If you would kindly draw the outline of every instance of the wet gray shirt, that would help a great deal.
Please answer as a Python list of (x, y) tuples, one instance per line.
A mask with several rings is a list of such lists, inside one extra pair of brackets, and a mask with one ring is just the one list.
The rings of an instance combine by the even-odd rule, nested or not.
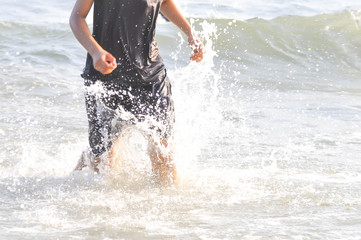
[(91, 56), (88, 53), (85, 69), (82, 75), (85, 79), (96, 80), (100, 80), (106, 82), (115, 82), (119, 84), (134, 85), (144, 85), (153, 83), (164, 77), (165, 69), (162, 59), (158, 54), (158, 47), (155, 38), (156, 23), (162, 0), (94, 0), (94, 7), (93, 36), (98, 43), (107, 51), (115, 57), (118, 65), (116, 69), (110, 74), (104, 75), (94, 69)]

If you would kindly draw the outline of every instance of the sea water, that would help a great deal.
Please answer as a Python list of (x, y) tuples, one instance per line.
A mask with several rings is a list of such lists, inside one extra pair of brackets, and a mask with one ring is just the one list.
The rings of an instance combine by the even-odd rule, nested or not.
[(121, 169), (96, 175), (88, 169), (80, 172), (73, 172), (81, 152), (88, 147), (83, 83), (80, 74), (85, 62), (86, 52), (75, 39), (68, 25), (68, 20), (74, 1), (8, 1), (0, 0), (0, 239), (361, 239), (361, 3), (355, 0), (341, 1), (226, 0), (176, 1), (205, 44), (205, 59), (200, 63), (190, 63), (187, 40), (174, 25), (160, 19), (157, 28), (157, 40), (172, 83), (176, 117), (174, 140), (174, 155), (180, 178), (178, 186), (165, 186), (155, 181), (147, 154), (145, 137), (136, 128), (127, 132), (122, 147), (128, 152)]

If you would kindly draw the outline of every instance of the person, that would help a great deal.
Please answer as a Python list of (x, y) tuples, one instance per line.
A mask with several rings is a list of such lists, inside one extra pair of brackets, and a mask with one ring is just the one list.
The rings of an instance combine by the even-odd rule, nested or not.
[[(176, 178), (176, 170), (173, 160), (169, 142), (172, 136), (172, 125), (174, 121), (174, 110), (171, 92), (171, 87), (164, 63), (158, 52), (158, 47), (155, 38), (156, 22), (160, 12), (184, 32), (188, 38), (189, 44), (192, 48), (190, 60), (200, 62), (203, 58), (203, 44), (192, 30), (191, 26), (177, 7), (173, 0), (77, 0), (72, 11), (69, 21), (72, 30), (75, 36), (88, 53), (85, 67), (82, 76), (88, 90), (100, 82), (104, 91), (96, 93), (90, 90), (85, 93), (86, 106), (89, 125), (89, 139), (90, 151), (83, 152), (75, 170), (80, 170), (88, 165), (95, 171), (99, 172), (99, 164), (107, 159), (111, 164), (119, 161), (119, 150), (116, 143), (126, 124), (132, 124), (149, 121), (151, 144), (150, 157), (154, 171), (162, 180), (174, 182)], [(93, 34), (91, 34), (86, 21), (86, 17), (94, 4)]]

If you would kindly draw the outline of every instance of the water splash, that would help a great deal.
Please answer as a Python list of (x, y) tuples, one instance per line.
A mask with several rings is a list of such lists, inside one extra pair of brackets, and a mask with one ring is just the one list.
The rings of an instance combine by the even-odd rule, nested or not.
[[(214, 59), (217, 55), (213, 43), (217, 36), (217, 29), (214, 24), (204, 21), (199, 24), (200, 28), (199, 32), (196, 32), (204, 42), (204, 57), (203, 61), (199, 63), (191, 62), (187, 65), (183, 67), (178, 67), (169, 73), (173, 82), (173, 93), (175, 104), (176, 119), (175, 126), (175, 149), (174, 154), (181, 179), (187, 179), (189, 174), (193, 174), (189, 169), (196, 166), (203, 147), (206, 147), (208, 141), (212, 136), (212, 129), (217, 128), (220, 120), (220, 116), (219, 107), (217, 99), (218, 95), (218, 81), (220, 77), (214, 68)], [(172, 55), (176, 56), (181, 53), (179, 49), (186, 48), (184, 39), (180, 36), (179, 44), (180, 48)], [(172, 58), (177, 60), (177, 56)], [(191, 21), (193, 25), (196, 22)]]

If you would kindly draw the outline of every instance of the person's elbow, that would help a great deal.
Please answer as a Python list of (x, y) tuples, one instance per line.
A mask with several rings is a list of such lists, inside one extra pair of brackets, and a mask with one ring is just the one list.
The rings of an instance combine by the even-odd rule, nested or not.
[(161, 6), (165, 6), (170, 2), (173, 0), (163, 0)]
[(76, 25), (76, 18), (72, 12), (69, 18), (69, 25), (71, 29), (74, 29)]
[(69, 19), (69, 24), (71, 29), (74, 30), (79, 25), (81, 20), (85, 18), (78, 13), (77, 13), (73, 11), (70, 16)]

